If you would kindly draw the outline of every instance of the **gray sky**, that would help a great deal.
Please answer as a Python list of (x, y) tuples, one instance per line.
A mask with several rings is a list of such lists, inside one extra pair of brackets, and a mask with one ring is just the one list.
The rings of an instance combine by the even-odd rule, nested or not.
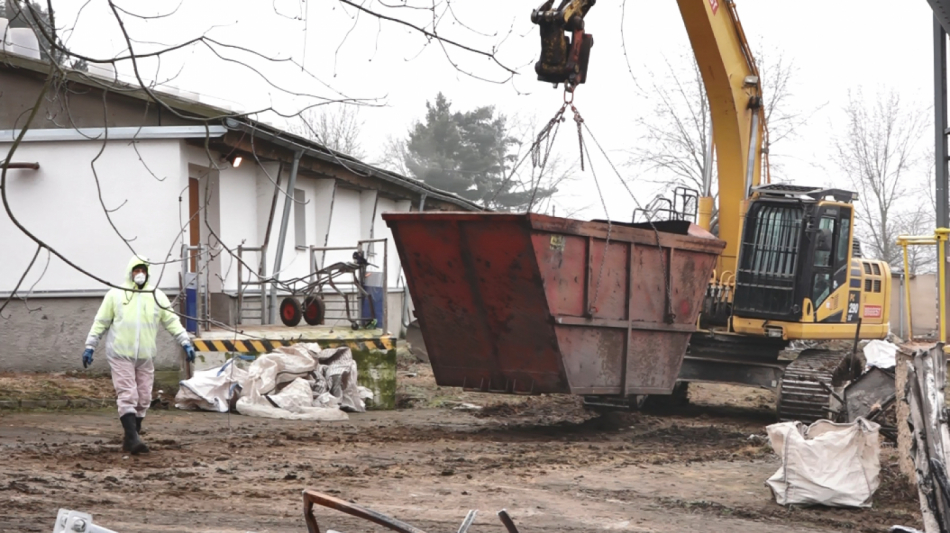
[[(216, 1), (184, 0), (172, 16), (144, 21), (125, 16), (129, 32), (139, 40), (176, 44), (205, 33), (216, 40), (297, 62), (269, 63), (232, 50), (221, 53), (247, 60), (269, 78), (270, 84), (250, 69), (219, 59), (200, 44), (164, 56), (161, 62), (143, 61), (144, 77), (160, 80), (175, 76), (169, 84), (199, 94), (213, 104), (225, 101), (246, 110), (272, 106), (289, 115), (324, 98), (362, 98), (374, 106), (361, 109), (366, 150), (375, 157), (387, 135), (399, 135), (424, 114), (426, 101), (442, 90), (459, 110), (490, 104), (506, 114), (546, 121), (561, 105), (561, 91), (537, 81), (532, 68), (539, 49), (539, 37), (528, 16), (541, 1), (454, 0), (451, 9), (438, 25), (441, 35), (483, 50), (498, 49), (498, 60), (521, 73), (505, 84), (489, 83), (461, 73), (460, 69), (491, 80), (504, 80), (508, 74), (488, 59), (448, 46), (443, 47), (404, 27), (378, 20), (332, 0)], [(841, 111), (850, 91), (862, 87), (869, 96), (880, 90), (896, 89), (906, 102), (925, 107), (932, 103), (932, 15), (924, 0), (898, 2), (845, 0), (784, 2), (752, 0), (738, 3), (738, 11), (753, 50), (782, 55), (796, 66), (790, 106), (805, 113), (818, 109), (796, 138), (784, 141), (772, 150), (791, 182), (849, 187), (829, 160), (831, 139), (845, 127)], [(676, 2), (632, 0), (625, 3), (602, 0), (587, 15), (587, 31), (596, 36), (587, 84), (578, 89), (575, 102), (592, 131), (608, 149), (615, 163), (625, 162), (624, 150), (636, 144), (641, 133), (633, 125), (635, 117), (651, 112), (652, 106), (639, 95), (634, 80), (663, 79), (669, 64), (686, 67), (691, 51)], [(93, 0), (85, 7), (68, 41), (76, 52), (110, 58), (124, 49), (124, 40), (105, 1)], [(577, 171), (557, 201), (563, 206), (588, 206), (579, 217), (604, 216), (589, 172)], [(628, 219), (634, 204), (601, 157), (593, 158), (612, 219)], [(375, 1), (365, 3), (372, 9), (425, 24), (432, 16), (431, 10), (388, 9)], [(620, 169), (633, 183), (638, 199), (645, 204), (657, 189), (633, 168)], [(160, 0), (143, 7), (133, 1), (121, 4), (142, 14), (171, 13), (180, 2)], [(60, 27), (72, 26), (81, 1), (54, 2)], [(563, 128), (556, 147), (569, 161), (577, 158), (577, 139), (569, 128)], [(928, 128), (920, 141), (922, 150), (932, 145), (932, 130)], [(625, 38), (632, 76), (621, 48), (621, 33)], [(155, 44), (137, 44), (137, 53), (155, 48)], [(122, 65), (119, 73), (131, 73), (129, 65)]]

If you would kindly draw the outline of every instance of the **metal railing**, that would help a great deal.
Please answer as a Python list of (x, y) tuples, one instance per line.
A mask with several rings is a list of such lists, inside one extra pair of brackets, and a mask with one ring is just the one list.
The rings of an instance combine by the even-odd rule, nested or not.
[[(380, 328), (386, 329), (388, 325), (389, 282), (388, 277), (388, 239), (367, 239), (357, 241), (356, 246), (309, 246), (309, 274), (299, 278), (285, 282), (268, 278), (266, 264), (266, 247), (253, 247), (239, 246), (237, 250), (238, 258), (237, 275), (238, 279), (236, 324), (243, 324), (250, 320), (258, 317), (247, 314), (251, 309), (245, 307), (250, 293), (260, 295), (260, 323), (264, 325), (276, 323), (271, 317), (268, 289), (271, 284), (277, 285), (280, 294), (287, 294), (288, 286), (299, 283), (313, 283), (317, 278), (317, 272), (324, 267), (327, 252), (351, 251), (363, 253), (369, 262), (378, 268), (382, 276), (382, 303)], [(318, 292), (326, 303), (327, 320), (347, 320), (346, 309), (350, 304), (350, 295), (356, 295), (355, 309), (358, 317), (362, 317), (364, 301), (355, 285), (355, 280), (342, 280), (334, 282), (346, 300), (341, 303), (332, 297), (339, 294), (333, 292), (328, 293)], [(244, 259), (247, 253), (259, 253), (258, 271), (255, 276)], [(374, 250), (376, 244), (382, 244), (382, 263), (378, 264), (373, 258), (380, 254)]]
[[(237, 309), (236, 324), (243, 324), (245, 319), (244, 299), (247, 289), (251, 286), (258, 286), (260, 294), (260, 323), (265, 325), (267, 314), (266, 282), (261, 280), (266, 279), (266, 246), (258, 247), (247, 247), (239, 245), (237, 251), (238, 255), (237, 278), (238, 282)], [(248, 252), (259, 254), (259, 259), (257, 275), (256, 282), (252, 273), (251, 279), (244, 281), (244, 254)]]
[(914, 236), (902, 235), (898, 236), (897, 243), (903, 249), (905, 303), (907, 311), (908, 338), (913, 341), (913, 330), (910, 285), (909, 281), (910, 276), (908, 246), (917, 245), (925, 245), (936, 246), (937, 250), (938, 308), (938, 337), (944, 345), (947, 340), (947, 316), (946, 255), (947, 242), (950, 238), (950, 228), (937, 228), (933, 235), (923, 236)]

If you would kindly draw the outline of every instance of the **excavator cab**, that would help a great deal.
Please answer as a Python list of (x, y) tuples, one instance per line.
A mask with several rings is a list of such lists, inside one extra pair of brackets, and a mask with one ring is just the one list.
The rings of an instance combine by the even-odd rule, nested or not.
[(734, 295), (731, 308), (732, 330), (738, 333), (786, 339), (831, 339), (852, 336), (857, 323), (861, 320), (861, 338), (876, 338), (887, 335), (888, 311), (885, 307), (890, 289), (889, 267), (885, 262), (856, 258), (853, 238), (855, 193), (843, 190), (772, 184), (754, 188), (754, 195), (746, 214), (734, 284)]

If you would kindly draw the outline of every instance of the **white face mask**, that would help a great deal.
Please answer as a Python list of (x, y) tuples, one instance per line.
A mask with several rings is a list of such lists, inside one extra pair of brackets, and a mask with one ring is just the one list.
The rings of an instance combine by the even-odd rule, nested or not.
[(138, 273), (134, 275), (133, 280), (136, 284), (140, 286), (145, 284), (147, 278), (146, 274), (142, 273)]

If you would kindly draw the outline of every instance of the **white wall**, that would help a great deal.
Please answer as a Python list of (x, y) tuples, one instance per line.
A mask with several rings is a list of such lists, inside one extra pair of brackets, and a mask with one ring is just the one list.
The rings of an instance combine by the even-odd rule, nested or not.
[[(328, 242), (328, 247), (354, 247), (361, 238), (361, 192), (337, 186), (333, 209)], [(328, 252), (324, 264), (328, 265), (338, 262), (352, 261), (353, 250)]]
[[(91, 164), (102, 147), (101, 141), (33, 142), (21, 144), (12, 159), (18, 162), (39, 162), (40, 170), (8, 170), (7, 193), (14, 215), (28, 230), (69, 259), (93, 274), (113, 283), (122, 281), (125, 267), (133, 251), (160, 262), (172, 251), (176, 257), (181, 241), (178, 221), (179, 195), (187, 183), (187, 176), (181, 173), (180, 140), (150, 140), (137, 142), (138, 154), (128, 141), (109, 141), (95, 163)], [(0, 263), (0, 294), (12, 290), (33, 256), (36, 246), (2, 213), (0, 217), (0, 237), (3, 259)], [(46, 252), (40, 255), (21, 289), (28, 289), (36, 282), (35, 291), (102, 291), (106, 288), (100, 283), (78, 272), (55, 257), (51, 258), (45, 275), (37, 282), (46, 264)], [(100, 202), (95, 175), (99, 178), (103, 203), (118, 231), (131, 241), (128, 246), (112, 227)], [(178, 287), (177, 266), (173, 275), (165, 274), (161, 281), (161, 287)], [(10, 143), (0, 143), (0, 156), (5, 157), (10, 147)]]
[[(388, 269), (388, 285), (390, 289), (402, 286), (399, 282), (400, 262), (391, 231), (381, 216), (386, 212), (408, 212), (411, 204), (409, 201), (396, 201), (384, 198), (380, 198), (377, 205), (374, 223), (373, 239), (387, 239)], [(382, 245), (378, 245), (376, 252), (377, 256), (375, 261), (370, 261), (382, 266), (383, 254)]]

